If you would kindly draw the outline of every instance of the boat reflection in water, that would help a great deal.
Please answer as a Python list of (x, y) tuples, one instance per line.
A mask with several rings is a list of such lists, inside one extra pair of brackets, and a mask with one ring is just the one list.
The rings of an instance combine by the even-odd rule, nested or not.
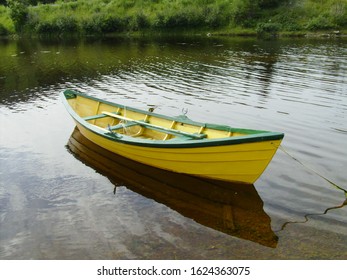
[(68, 142), (68, 147), (75, 157), (100, 173), (108, 177), (115, 186), (123, 185), (129, 189), (146, 197), (164, 204), (184, 216), (192, 219), (201, 224), (232, 236), (255, 242), (268, 247), (276, 248), (278, 238), (271, 229), (269, 216), (263, 211), (263, 202), (253, 185), (237, 185), (227, 182), (209, 180), (171, 172), (151, 167), (122, 157), (108, 151), (93, 143), (86, 138), (75, 128)]

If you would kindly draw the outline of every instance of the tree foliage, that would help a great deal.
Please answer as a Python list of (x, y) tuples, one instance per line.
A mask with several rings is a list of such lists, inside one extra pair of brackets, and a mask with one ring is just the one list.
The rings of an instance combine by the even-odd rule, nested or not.
[(10, 8), (10, 15), (15, 27), (16, 32), (21, 32), (28, 18), (28, 2), (25, 0), (7, 0), (9, 8)]

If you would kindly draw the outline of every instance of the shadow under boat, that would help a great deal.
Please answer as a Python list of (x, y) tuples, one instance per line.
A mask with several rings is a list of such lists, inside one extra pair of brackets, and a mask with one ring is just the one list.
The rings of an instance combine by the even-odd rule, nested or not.
[(239, 185), (227, 182), (199, 178), (183, 174), (175, 173), (159, 169), (133, 161), (110, 152), (93, 143), (83, 136), (76, 126), (69, 140), (67, 146), (73, 155), (82, 162), (108, 178), (115, 186), (115, 192), (117, 186), (124, 186), (133, 191), (167, 206), (184, 216), (192, 219), (201, 224), (232, 236), (258, 243), (265, 246), (275, 248), (279, 239), (271, 229), (271, 219), (263, 209), (263, 202), (255, 189), (254, 185)]

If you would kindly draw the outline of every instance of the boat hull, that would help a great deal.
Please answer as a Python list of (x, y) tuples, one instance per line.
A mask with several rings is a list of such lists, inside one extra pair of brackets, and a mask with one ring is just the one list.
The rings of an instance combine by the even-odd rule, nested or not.
[(228, 126), (195, 122), (184, 116), (174, 118), (113, 103), (108, 102), (71, 91), (65, 91), (62, 95), (63, 101), (68, 111), (75, 121), (78, 128), (85, 137), (96, 144), (114, 153), (138, 162), (169, 171), (218, 180), (229, 181), (248, 184), (253, 184), (267, 167), (277, 150), (284, 135), (279, 133), (255, 130), (232, 128)]
[(219, 180), (229, 181), (252, 184), (256, 181), (266, 168), (270, 162), (282, 140), (274, 140), (234, 145), (227, 145), (207, 147), (179, 148), (157, 148), (147, 147), (122, 143), (108, 139), (83, 126), (83, 125), (76, 121), (79, 130), (85, 137), (100, 146), (112, 152), (139, 162), (170, 171)]

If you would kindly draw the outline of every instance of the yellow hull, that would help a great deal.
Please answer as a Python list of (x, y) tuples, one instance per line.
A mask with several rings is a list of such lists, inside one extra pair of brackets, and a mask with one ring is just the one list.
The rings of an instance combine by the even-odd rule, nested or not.
[(256, 181), (266, 168), (270, 162), (281, 142), (280, 140), (273, 140), (264, 142), (248, 143), (236, 145), (226, 146), (187, 148), (154, 148), (130, 145), (115, 142), (105, 138), (87, 129), (76, 121), (76, 123), (81, 133), (88, 139), (100, 146), (110, 151), (139, 162), (170, 171), (204, 177), (213, 179), (246, 183), (251, 185)]
[(114, 153), (138, 162), (169, 171), (219, 180), (253, 184), (263, 172), (270, 162), (281, 142), (284, 134), (263, 131), (238, 129), (220, 125), (198, 123), (182, 117), (172, 118), (150, 112), (127, 107), (93, 98), (77, 93), (69, 91), (64, 94), (64, 103), (70, 113), (75, 120), (79, 130), (85, 137), (100, 146)]

